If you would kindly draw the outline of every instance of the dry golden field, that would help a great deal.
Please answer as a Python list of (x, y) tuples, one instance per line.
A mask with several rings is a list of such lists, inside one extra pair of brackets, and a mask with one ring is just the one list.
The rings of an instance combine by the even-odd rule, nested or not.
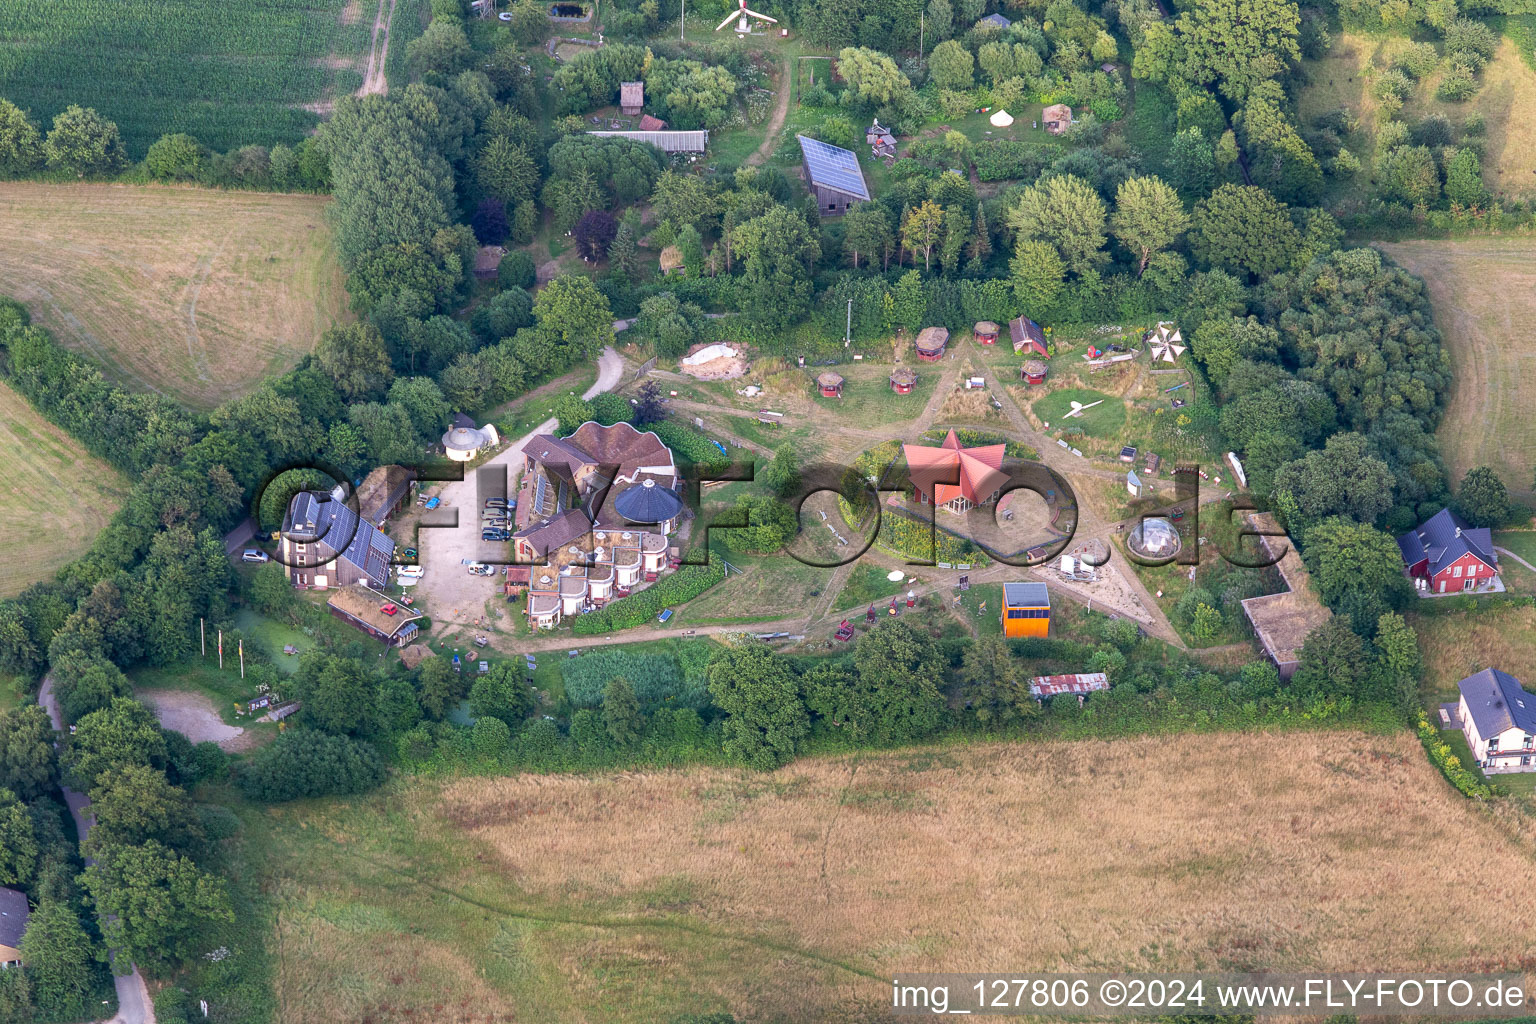
[(13, 596), (35, 582), (49, 578), (63, 565), (84, 553), (118, 508), (129, 487), (128, 481), (111, 467), (89, 454), (71, 436), (41, 417), (23, 397), (0, 382), (0, 476), (4, 482), (0, 495), (0, 597)]
[(107, 373), (131, 387), (168, 394), (202, 410), (243, 393), (264, 376), (286, 370), (312, 349), (321, 332), (347, 315), (343, 275), (335, 261), (331, 234), (323, 219), (326, 197), (115, 185), (8, 182), (0, 185), (0, 292), (24, 302), (38, 325), (49, 328), (62, 344), (96, 361)]
[(1532, 494), (1532, 468), (1536, 463), (1536, 425), (1529, 414), (1531, 397), (1536, 393), (1536, 346), (1526, 333), (1526, 325), (1536, 310), (1536, 246), (1530, 238), (1481, 238), (1375, 243), (1396, 262), (1425, 281), (1439, 328), (1452, 363), (1452, 393), (1438, 436), (1453, 481), (1458, 482), (1467, 470), (1480, 464), (1493, 467), (1516, 499), (1528, 500)]
[(284, 1021), (323, 1024), (373, 1020), (661, 1021), (676, 1013), (728, 1010), (753, 1021), (876, 1020), (891, 972), (920, 970), (1480, 968), (1530, 957), (1525, 935), (1507, 927), (1507, 907), (1536, 885), (1532, 835), (1520, 822), (1500, 822), (1455, 794), (1431, 768), (1412, 735), (1321, 734), (1171, 736), (1101, 743), (998, 745), (803, 761), (766, 776), (716, 770), (403, 783), (352, 807), (290, 807), (268, 813), (265, 889), (275, 897), (277, 986)]

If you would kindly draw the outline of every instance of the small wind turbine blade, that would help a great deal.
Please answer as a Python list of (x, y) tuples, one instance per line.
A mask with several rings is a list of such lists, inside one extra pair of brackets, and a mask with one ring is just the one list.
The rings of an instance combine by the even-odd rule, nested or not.
[(735, 20), (740, 16), (741, 11), (732, 11), (717, 27), (715, 31), (719, 31)]
[(772, 23), (777, 23), (776, 19), (765, 15), (763, 15), (745, 8), (741, 10), (746, 14), (756, 19)]

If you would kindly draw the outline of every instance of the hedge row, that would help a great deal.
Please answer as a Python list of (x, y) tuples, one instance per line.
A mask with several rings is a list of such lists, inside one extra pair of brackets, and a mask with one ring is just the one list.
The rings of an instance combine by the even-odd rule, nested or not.
[(576, 618), (573, 629), (577, 635), (596, 635), (639, 626), (667, 607), (678, 605), (692, 599), (723, 580), (726, 574), (723, 565), (710, 564), (706, 566), (685, 566), (632, 596), (613, 601), (602, 609)]
[(1418, 723), (1418, 734), (1430, 758), (1439, 768), (1446, 779), (1465, 796), (1484, 800), (1491, 796), (1491, 788), (1482, 781), (1477, 773), (1462, 765), (1460, 759), (1452, 751), (1451, 747), (1442, 740), (1437, 731), (1426, 716), (1421, 713)]

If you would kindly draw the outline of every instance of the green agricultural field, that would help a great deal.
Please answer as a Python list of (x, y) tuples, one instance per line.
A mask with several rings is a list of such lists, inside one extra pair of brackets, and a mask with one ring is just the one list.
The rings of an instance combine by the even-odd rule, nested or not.
[(187, 132), (218, 151), (249, 144), (295, 143), (304, 137), (337, 97), (356, 90), (364, 83), (377, 17), (387, 18), (391, 6), (362, 0), (271, 0), (225, 5), (202, 0), (8, 0), (0, 5), (0, 92), (45, 125), (70, 103), (93, 107), (119, 124), (131, 156), (138, 159), (163, 132)]
[(31, 584), (49, 578), (66, 563), (85, 553), (99, 530), (107, 524), (129, 488), (128, 482), (114, 469), (87, 453), (73, 438), (37, 414), (30, 404), (7, 386), (0, 383), (0, 448), (6, 452), (5, 485), (0, 495), (0, 597), (14, 596)]

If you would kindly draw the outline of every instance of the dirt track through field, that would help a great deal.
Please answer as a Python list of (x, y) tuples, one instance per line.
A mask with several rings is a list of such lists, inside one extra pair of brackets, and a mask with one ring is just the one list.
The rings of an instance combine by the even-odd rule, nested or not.
[(380, 0), (379, 6), (372, 32), (371, 47), (363, 83), (357, 93), (358, 97), (375, 94), (384, 95), (388, 90), (386, 67), (391, 29), (394, 17), (396, 0)]
[(777, 145), (778, 135), (786, 121), (790, 103), (792, 88), (792, 58), (786, 56), (780, 70), (780, 86), (774, 111), (766, 127), (764, 140), (757, 150), (744, 161), (746, 166), (759, 166), (766, 162), (772, 155)]

